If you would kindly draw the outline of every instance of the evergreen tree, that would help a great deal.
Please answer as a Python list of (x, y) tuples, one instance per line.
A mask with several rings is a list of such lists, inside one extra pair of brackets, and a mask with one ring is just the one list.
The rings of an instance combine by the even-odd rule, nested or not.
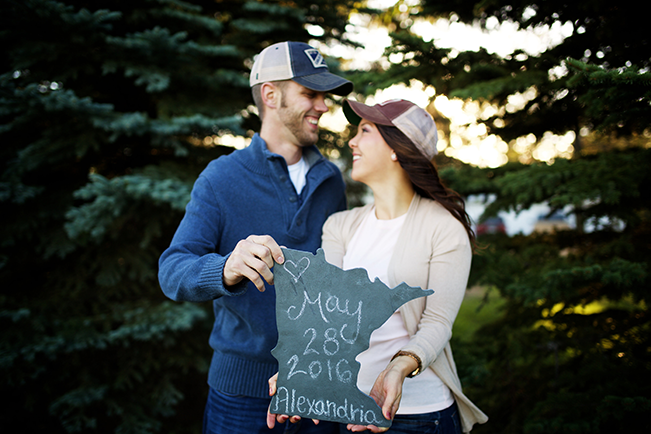
[[(606, 127), (620, 135), (641, 134), (647, 126), (644, 121), (651, 114), (649, 88), (651, 73), (651, 38), (646, 30), (646, 17), (639, 13), (639, 5), (632, 1), (612, 2), (601, 0), (590, 2), (565, 2), (556, 0), (534, 1), (421, 0), (417, 6), (389, 11), (386, 15), (391, 21), (393, 43), (387, 50), (386, 55), (399, 54), (402, 60), (394, 63), (386, 70), (378, 66), (358, 80), (356, 88), (365, 95), (396, 82), (408, 83), (413, 78), (436, 88), (437, 93), (464, 99), (471, 98), (506, 106), (509, 97), (518, 92), (536, 91), (521, 110), (500, 111), (490, 118), (481, 120), (489, 131), (508, 141), (530, 133), (540, 138), (547, 131), (562, 134), (569, 130), (578, 131), (583, 127), (593, 130)], [(553, 26), (569, 26), (573, 32), (559, 44), (537, 55), (518, 50), (505, 58), (485, 50), (457, 52), (449, 48), (439, 48), (436, 40), (425, 41), (410, 31), (409, 23), (417, 19), (435, 20), (439, 18), (457, 20), (463, 23), (485, 26), (489, 21), (517, 23), (519, 28), (543, 31)], [(593, 65), (591, 80), (603, 81), (610, 75), (610, 105), (596, 95), (592, 98), (572, 80), (573, 74), (582, 62)], [(594, 116), (596, 110), (606, 110), (615, 117)], [(617, 115), (623, 106), (627, 108), (626, 115)], [(577, 140), (574, 147), (582, 146)]]
[(650, 180), (651, 149), (630, 150), (605, 152), (575, 160), (557, 160), (553, 165), (537, 164), (529, 166), (513, 163), (497, 169), (444, 169), (444, 176), (454, 188), (466, 194), (494, 194), (496, 198), (485, 211), (489, 216), (503, 210), (524, 210), (536, 203), (547, 202), (554, 208), (579, 216), (583, 224), (573, 229), (509, 237), (503, 234), (489, 235), (478, 238), (484, 249), (473, 260), (470, 284), (488, 287), (487, 303), (498, 293), (505, 303), (499, 319), (478, 330), (470, 342), (455, 341), (454, 345), (465, 390), (489, 416), (489, 423), (476, 428), (477, 433), (592, 433), (629, 432), (651, 428), (646, 415), (651, 406), (651, 341), (648, 302), (651, 279), (649, 273), (651, 196), (645, 186)]
[[(385, 69), (380, 64), (356, 77), (356, 88), (364, 94), (415, 78), (436, 88), (437, 93), (495, 103), (503, 107), (513, 93), (534, 90), (532, 99), (519, 111), (499, 110), (493, 118), (482, 120), (490, 131), (509, 141), (531, 133), (540, 139), (547, 130), (559, 134), (576, 131), (574, 159), (527, 165), (513, 162), (499, 168), (483, 169), (462, 166), (439, 155), (442, 177), (460, 194), (494, 196), (484, 215), (495, 215), (502, 211), (523, 211), (538, 203), (548, 203), (552, 209), (576, 218), (575, 229), (510, 237), (498, 234), (479, 238), (482, 247), (474, 259), (470, 282), (488, 287), (487, 303), (496, 292), (505, 302), (500, 318), (477, 332), (470, 343), (455, 340), (454, 346), (466, 393), (489, 415), (489, 423), (475, 428), (478, 433), (599, 433), (645, 431), (651, 428), (646, 412), (651, 408), (651, 320), (648, 312), (651, 257), (651, 196), (646, 186), (649, 182), (651, 122), (651, 54), (644, 16), (633, 2), (489, 1), (464, 0), (438, 1), (422, 0), (418, 5), (390, 10), (393, 43), (384, 53), (400, 60)], [(489, 19), (519, 23), (521, 28), (570, 23), (574, 32), (559, 45), (537, 56), (519, 51), (505, 58), (484, 51), (455, 53), (437, 46), (437, 40), (425, 41), (409, 30), (410, 20), (442, 18), (486, 24)], [(580, 129), (594, 132), (587, 140), (581, 139)]]
[(259, 126), (247, 81), (253, 55), (271, 43), (283, 40), (310, 40), (305, 24), (319, 25), (323, 31), (322, 42), (342, 37), (350, 5), (346, 1), (304, 2), (133, 0), (129, 2), (68, 0), (3, 0), (0, 4), (0, 143), (0, 202), (2, 209), (0, 260), (0, 368), (5, 404), (0, 412), (0, 425), (4, 432), (199, 432), (206, 392), (206, 372), (211, 352), (207, 343), (212, 314), (208, 305), (174, 303), (165, 299), (157, 282), (157, 262), (182, 216), (194, 179), (209, 161), (233, 149), (219, 144), (223, 134), (251, 135)]

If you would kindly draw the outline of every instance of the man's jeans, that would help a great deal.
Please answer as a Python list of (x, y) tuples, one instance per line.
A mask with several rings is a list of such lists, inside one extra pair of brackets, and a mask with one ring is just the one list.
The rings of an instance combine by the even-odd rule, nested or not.
[(238, 395), (229, 395), (210, 388), (204, 415), (203, 434), (247, 434), (264, 433), (293, 434), (338, 434), (338, 424), (322, 421), (317, 426), (309, 419), (302, 420), (294, 425), (288, 421), (284, 424), (277, 423), (273, 430), (268, 429), (266, 423), (267, 410), (270, 404), (270, 399), (255, 398)]

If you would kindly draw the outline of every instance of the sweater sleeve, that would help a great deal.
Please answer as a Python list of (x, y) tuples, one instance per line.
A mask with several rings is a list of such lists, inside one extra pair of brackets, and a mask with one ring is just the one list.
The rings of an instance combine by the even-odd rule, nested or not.
[(194, 186), (191, 195), (191, 199), (186, 208), (186, 212), (176, 232), (168, 249), (164, 251), (159, 260), (159, 281), (162, 289), (166, 296), (175, 301), (191, 301), (198, 302), (209, 301), (224, 295), (238, 295), (246, 290), (246, 283), (226, 288), (223, 283), (223, 269), (229, 255), (220, 255), (215, 252), (221, 238), (220, 225), (220, 211), (210, 184), (205, 176), (200, 176)]

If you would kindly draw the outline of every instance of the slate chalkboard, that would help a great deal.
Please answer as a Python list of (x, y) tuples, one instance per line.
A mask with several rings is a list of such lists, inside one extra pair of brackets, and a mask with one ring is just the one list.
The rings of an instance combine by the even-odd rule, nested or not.
[(272, 399), (270, 411), (276, 414), (298, 415), (306, 418), (364, 425), (372, 424), (379, 427), (390, 427), (391, 421), (384, 418), (381, 409), (372, 398), (359, 390), (356, 385), (360, 365), (354, 358), (368, 348), (371, 333), (378, 328), (403, 304), (413, 299), (431, 294), (435, 291), (410, 287), (403, 283), (392, 290), (377, 279), (372, 283), (364, 269), (343, 270), (326, 262), (323, 250), (319, 249), (316, 254), (290, 249), (283, 249), (285, 257), (284, 265), (275, 264), (274, 279), (276, 294), (276, 311), (279, 340), (272, 353), (279, 363), (277, 392)]

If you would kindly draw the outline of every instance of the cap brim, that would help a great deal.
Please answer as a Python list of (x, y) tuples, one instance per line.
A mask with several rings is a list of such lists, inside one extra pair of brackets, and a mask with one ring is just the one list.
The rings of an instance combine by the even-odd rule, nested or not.
[(359, 125), (362, 119), (365, 119), (376, 124), (391, 126), (394, 124), (378, 109), (359, 102), (346, 99), (343, 104), (343, 112), (349, 122), (354, 125)]
[(291, 78), (294, 81), (309, 89), (322, 92), (329, 92), (343, 97), (353, 91), (353, 83), (341, 77), (326, 71), (320, 72), (320, 73)]

